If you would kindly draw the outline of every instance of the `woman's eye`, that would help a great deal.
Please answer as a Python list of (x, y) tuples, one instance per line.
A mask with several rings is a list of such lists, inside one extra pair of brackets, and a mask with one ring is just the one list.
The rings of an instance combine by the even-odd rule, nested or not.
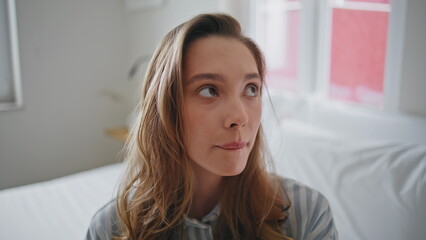
[(202, 88), (199, 92), (200, 95), (204, 97), (213, 97), (218, 96), (218, 94), (215, 88), (211, 86), (207, 86), (207, 87)]
[(247, 86), (245, 90), (245, 94), (248, 96), (254, 97), (258, 95), (258, 87), (254, 84), (251, 84), (247, 85)]

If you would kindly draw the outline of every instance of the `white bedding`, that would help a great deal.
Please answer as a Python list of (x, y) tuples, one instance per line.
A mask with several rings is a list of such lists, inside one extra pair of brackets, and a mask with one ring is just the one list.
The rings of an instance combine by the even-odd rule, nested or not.
[(320, 130), (296, 121), (286, 121), (282, 125), (273, 129), (270, 133), (269, 144), (275, 160), (276, 169), (280, 174), (300, 181), (319, 190), (327, 197), (334, 213), (336, 225), (341, 239), (346, 240), (398, 240), (402, 239), (419, 240), (426, 239), (424, 231), (426, 224), (426, 145), (416, 144), (404, 144), (380, 141), (354, 140), (340, 137), (332, 133)]
[(89, 222), (94, 213), (104, 204), (110, 199), (114, 197), (114, 193), (117, 181), (121, 172), (121, 164), (112, 165), (80, 173), (46, 182), (0, 191), (0, 239), (36, 240), (41, 239), (45, 240), (54, 239), (69, 240), (84, 239)]

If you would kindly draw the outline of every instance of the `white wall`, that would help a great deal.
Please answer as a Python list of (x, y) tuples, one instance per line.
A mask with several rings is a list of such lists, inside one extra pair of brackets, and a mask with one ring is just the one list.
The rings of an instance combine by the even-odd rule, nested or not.
[(114, 162), (122, 146), (119, 142), (105, 136), (104, 132), (106, 128), (125, 125), (129, 114), (134, 107), (137, 82), (126, 80), (130, 65), (140, 54), (151, 53), (163, 35), (179, 23), (201, 12), (216, 10), (215, 0), (204, 1), (188, 0), (182, 1), (166, 0), (162, 9), (130, 12), (126, 11), (123, 0), (94, 0), (90, 1), (78, 0), (16, 0), (24, 103), (24, 108), (14, 111), (0, 112), (0, 189), (46, 180)]
[(100, 0), (92, 1), (20, 0), (16, 2), (24, 104), (24, 108), (14, 111), (0, 112), (0, 189), (53, 178), (113, 162), (121, 147), (120, 143), (104, 136), (104, 129), (122, 124), (126, 117), (129, 107), (124, 97), (115, 99), (108, 95), (114, 93), (121, 97), (125, 92), (125, 67), (122, 63), (124, 58), (125, 44), (125, 33), (123, 8), (120, 0)]
[(179, 24), (201, 13), (213, 12), (217, 11), (217, 0), (205, 0), (201, 1), (193, 0), (163, 0), (164, 4), (160, 9), (144, 10), (128, 13), (127, 18), (127, 24), (129, 28), (129, 37), (130, 41), (128, 50), (132, 51), (129, 53), (131, 61), (135, 61), (139, 56), (147, 54), (152, 54), (155, 48), (164, 35)]

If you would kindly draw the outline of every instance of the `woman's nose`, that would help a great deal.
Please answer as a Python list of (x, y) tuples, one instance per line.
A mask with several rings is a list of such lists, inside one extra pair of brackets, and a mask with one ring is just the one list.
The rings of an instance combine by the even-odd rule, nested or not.
[(248, 120), (247, 110), (245, 105), (242, 99), (238, 98), (232, 98), (227, 105), (227, 108), (225, 114), (225, 127), (228, 128), (239, 128), (243, 127), (247, 124)]

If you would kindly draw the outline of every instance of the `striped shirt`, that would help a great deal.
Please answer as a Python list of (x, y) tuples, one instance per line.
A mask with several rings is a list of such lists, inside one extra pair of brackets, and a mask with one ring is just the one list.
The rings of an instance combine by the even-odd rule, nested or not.
[[(283, 233), (291, 238), (299, 240), (337, 240), (338, 236), (333, 219), (332, 213), (327, 200), (322, 194), (302, 184), (290, 179), (283, 179), (283, 183), (291, 203), (290, 207), (287, 211), (288, 219), (285, 221)], [(112, 200), (99, 210), (92, 219), (87, 233), (86, 240), (110, 240), (114, 236), (118, 236), (118, 219), (115, 207), (115, 200)], [(214, 227), (220, 213), (220, 209), (217, 205), (213, 210), (200, 221), (186, 216), (184, 218), (184, 239), (195, 240), (212, 240)]]

